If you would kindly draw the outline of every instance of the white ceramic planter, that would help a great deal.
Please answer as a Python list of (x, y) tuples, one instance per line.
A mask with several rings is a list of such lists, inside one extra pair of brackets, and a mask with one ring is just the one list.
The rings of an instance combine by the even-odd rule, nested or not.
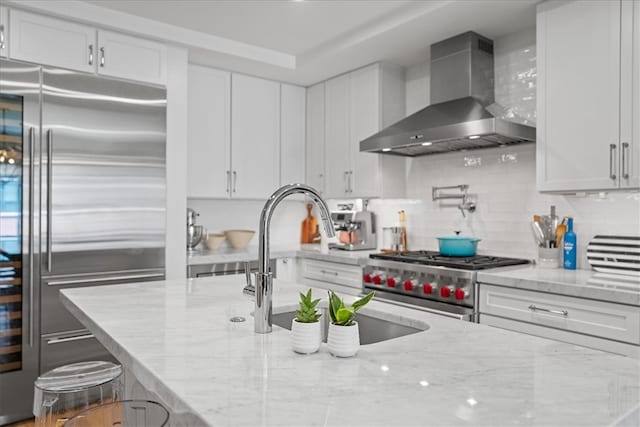
[(332, 323), (329, 324), (328, 337), (327, 341), (329, 352), (336, 357), (353, 357), (357, 352), (360, 346), (358, 322), (354, 322), (354, 324), (350, 326), (343, 326), (335, 325)]
[(313, 323), (305, 323), (299, 322), (294, 318), (292, 321), (292, 347), (295, 352), (305, 354), (309, 354), (317, 352), (320, 347), (322, 339), (322, 325), (320, 320)]

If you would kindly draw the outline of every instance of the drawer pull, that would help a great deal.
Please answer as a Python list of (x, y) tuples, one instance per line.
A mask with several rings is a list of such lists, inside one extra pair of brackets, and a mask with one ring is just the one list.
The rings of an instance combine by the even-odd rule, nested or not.
[(338, 272), (323, 270), (319, 270), (324, 274), (329, 274), (333, 275), (338, 276)]
[(568, 311), (566, 310), (554, 310), (538, 307), (532, 304), (528, 308), (532, 311), (534, 312), (539, 311), (551, 313), (555, 314), (559, 314), (563, 316), (568, 316)]

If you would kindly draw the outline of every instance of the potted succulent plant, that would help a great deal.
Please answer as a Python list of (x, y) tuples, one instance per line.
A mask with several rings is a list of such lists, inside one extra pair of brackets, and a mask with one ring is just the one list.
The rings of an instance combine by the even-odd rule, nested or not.
[(355, 313), (372, 299), (374, 295), (374, 291), (372, 291), (360, 299), (356, 301), (349, 307), (345, 306), (344, 301), (336, 294), (329, 289), (329, 310), (331, 321), (329, 325), (328, 337), (327, 341), (329, 352), (336, 357), (349, 357), (353, 356), (357, 353), (360, 344), (358, 323), (355, 319)]
[(300, 293), (300, 297), (299, 308), (296, 312), (296, 316), (292, 321), (292, 347), (295, 352), (305, 354), (309, 354), (317, 352), (321, 344), (322, 338), (322, 329), (320, 320), (321, 314), (316, 307), (321, 299), (312, 300), (312, 291), (310, 288), (306, 294)]

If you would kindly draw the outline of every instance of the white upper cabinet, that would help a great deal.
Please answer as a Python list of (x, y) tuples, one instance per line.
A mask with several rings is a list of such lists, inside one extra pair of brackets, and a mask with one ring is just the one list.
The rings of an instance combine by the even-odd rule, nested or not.
[(324, 196), (328, 198), (339, 198), (350, 197), (350, 178), (351, 166), (350, 159), (351, 149), (349, 145), (349, 74), (328, 80), (325, 84), (325, 189)]
[(306, 93), (305, 88), (297, 86), (285, 84), (281, 84), (281, 136), (280, 147), (281, 157), (280, 180), (281, 185), (293, 183), (305, 183), (305, 139)]
[(632, 2), (602, 0), (549, 2), (539, 5), (537, 19), (538, 116), (537, 131), (537, 190), (565, 192), (606, 190), (638, 185), (637, 179), (621, 179), (637, 161), (637, 142), (622, 138), (625, 130), (632, 127), (631, 99), (632, 87), (631, 83), (632, 31), (625, 22), (625, 15), (620, 8), (633, 8)]
[(8, 9), (4, 7), (0, 6), (0, 57), (5, 57), (9, 55), (7, 55), (8, 49)]
[(231, 159), (232, 163), (231, 179), (232, 183), (232, 197), (251, 199), (266, 199), (279, 187), (280, 177), (280, 83), (242, 75), (232, 74), (232, 129)]
[(632, 2), (626, 1), (622, 3), (622, 33), (623, 41), (622, 46), (623, 54), (621, 63), (624, 71), (622, 75), (623, 88), (628, 86), (631, 90), (621, 91), (622, 97), (621, 107), (622, 113), (620, 171), (621, 171), (620, 182), (621, 188), (640, 188), (640, 1), (636, 0)]
[[(405, 158), (360, 152), (360, 141), (404, 117), (404, 81), (402, 69), (385, 64), (375, 64), (332, 79), (325, 82), (324, 115), (324, 170), (325, 198), (381, 197), (403, 197), (405, 193)], [(322, 141), (322, 136), (315, 126), (308, 134), (308, 144), (319, 145)], [(310, 109), (307, 118), (308, 126), (321, 120), (321, 116), (314, 110)], [(313, 95), (320, 100), (319, 86), (315, 86)]]
[(325, 181), (324, 177), (325, 169), (324, 145), (325, 139), (325, 83), (320, 83), (307, 88), (306, 135), (306, 183), (317, 190), (324, 194), (325, 186)]
[(160, 43), (103, 30), (62, 20), (12, 9), (10, 15), (9, 36), (10, 58), (86, 72), (157, 84), (166, 84), (166, 47)]
[(231, 128), (231, 73), (194, 65), (190, 65), (188, 72), (188, 110), (187, 185), (187, 197), (192, 198), (226, 198), (230, 196), (231, 186)]
[(10, 15), (9, 35), (8, 39), (11, 58), (31, 62), (88, 72), (95, 72), (97, 59), (96, 36), (96, 28), (12, 9)]
[(159, 84), (164, 84), (166, 80), (166, 49), (163, 44), (108, 31), (98, 30), (98, 50), (97, 55), (98, 73), (104, 75)]

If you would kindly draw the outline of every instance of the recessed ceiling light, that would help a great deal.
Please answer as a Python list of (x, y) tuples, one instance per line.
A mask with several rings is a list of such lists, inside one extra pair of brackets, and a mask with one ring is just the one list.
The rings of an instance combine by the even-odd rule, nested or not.
[(383, 147), (382, 152), (387, 152), (391, 151), (391, 148), (384, 148)]
[(425, 142), (420, 145), (424, 146), (431, 146), (432, 144), (432, 142)]
[(471, 136), (470, 136), (467, 138), (471, 140), (478, 139), (481, 137), (479, 135), (473, 135)]

